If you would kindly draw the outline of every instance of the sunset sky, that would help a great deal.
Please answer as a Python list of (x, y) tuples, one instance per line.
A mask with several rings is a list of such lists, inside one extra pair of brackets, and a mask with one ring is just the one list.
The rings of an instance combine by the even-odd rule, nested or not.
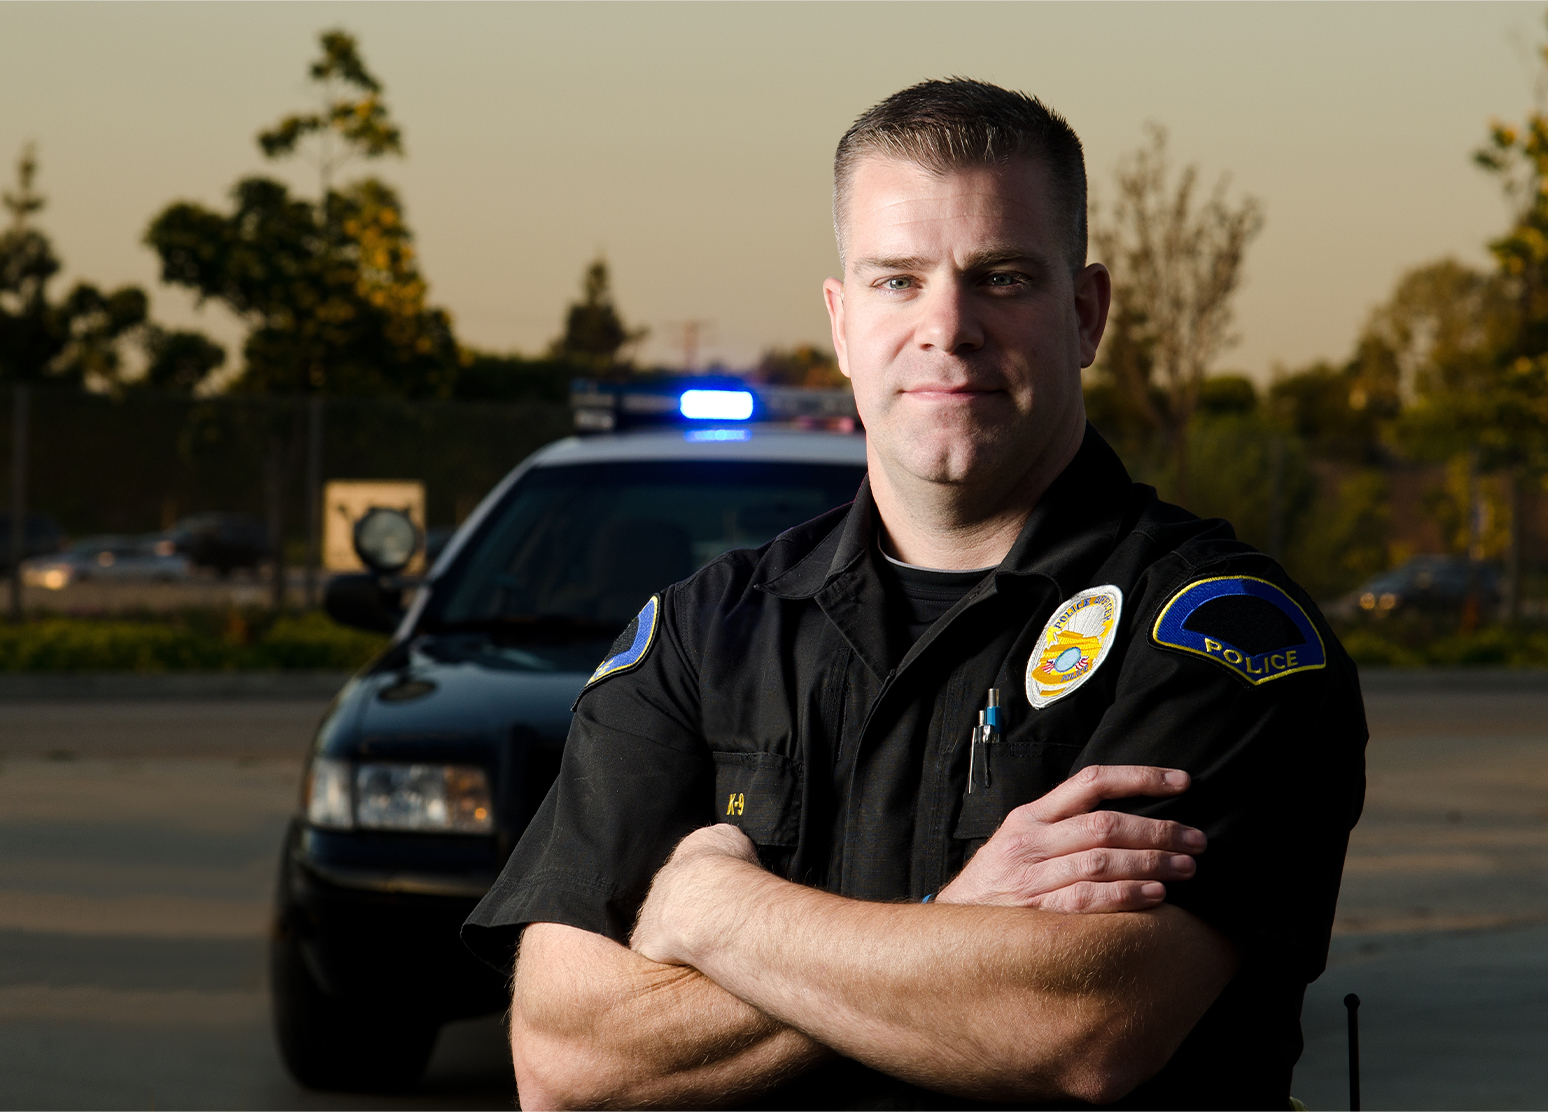
[(625, 319), (653, 329), (643, 357), (678, 362), (682, 321), (706, 321), (702, 356), (745, 365), (767, 346), (829, 340), (819, 283), (838, 266), (829, 221), (829, 167), (834, 143), (857, 114), (894, 90), (924, 78), (962, 73), (1029, 91), (1067, 116), (1082, 137), (1099, 199), (1119, 157), (1140, 144), (1149, 119), (1170, 129), (1175, 157), (1262, 199), (1268, 223), (1249, 254), (1237, 322), (1242, 341), (1220, 364), (1266, 380), (1275, 366), (1346, 357), (1362, 321), (1405, 269), (1446, 254), (1483, 264), (1485, 242), (1508, 218), (1496, 184), (1469, 163), (1491, 117), (1519, 120), (1541, 90), (1542, 4), (710, 3), (359, 3), (0, 4), (0, 155), (8, 165), (26, 140), (37, 141), (47, 208), (39, 218), (66, 264), (65, 280), (144, 284), (159, 319), (203, 327), (237, 352), (243, 329), (230, 315), (157, 283), (154, 258), (139, 240), (150, 217), (176, 198), (219, 206), (239, 176), (271, 172), (314, 194), (317, 174), (303, 162), (265, 163), (252, 138), (260, 128), (312, 103), (305, 75), (320, 30), (338, 26), (355, 33), (405, 134), (408, 157), (348, 169), (378, 173), (401, 189), (434, 302), (452, 311), (462, 341), (486, 349), (537, 352), (554, 336), (588, 259), (605, 251)]

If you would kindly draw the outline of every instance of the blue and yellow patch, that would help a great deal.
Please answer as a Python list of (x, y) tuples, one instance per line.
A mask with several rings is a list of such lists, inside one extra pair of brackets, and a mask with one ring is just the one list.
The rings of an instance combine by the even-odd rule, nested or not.
[(1184, 586), (1163, 606), (1153, 628), (1152, 639), (1159, 646), (1202, 656), (1221, 664), (1255, 686), (1297, 672), (1325, 668), (1326, 650), (1317, 628), (1299, 604), (1277, 585), (1253, 576), (1224, 576), (1200, 580)]
[(600, 663), (587, 682), (587, 686), (636, 666), (644, 659), (652, 645), (658, 622), (659, 596), (652, 596), (641, 610), (615, 641), (608, 656)]

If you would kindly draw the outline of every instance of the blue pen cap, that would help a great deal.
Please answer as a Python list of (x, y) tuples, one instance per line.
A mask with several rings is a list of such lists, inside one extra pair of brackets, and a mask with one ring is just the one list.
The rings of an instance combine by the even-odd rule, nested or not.
[(998, 688), (990, 688), (988, 694), (988, 703), (985, 709), (985, 723), (999, 732), (1001, 721), (1001, 711)]

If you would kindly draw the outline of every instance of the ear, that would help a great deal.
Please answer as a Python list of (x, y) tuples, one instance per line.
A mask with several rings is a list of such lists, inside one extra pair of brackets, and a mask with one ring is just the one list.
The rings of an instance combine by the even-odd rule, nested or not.
[(1098, 262), (1085, 267), (1074, 279), (1074, 299), (1079, 332), (1082, 369), (1094, 363), (1098, 346), (1103, 335), (1111, 304), (1112, 286), (1110, 274), (1105, 266)]
[(835, 355), (840, 371), (847, 377), (851, 377), (847, 361), (847, 348), (844, 324), (844, 303), (842, 282), (838, 279), (830, 277), (823, 282), (823, 295), (830, 319), (831, 335)]

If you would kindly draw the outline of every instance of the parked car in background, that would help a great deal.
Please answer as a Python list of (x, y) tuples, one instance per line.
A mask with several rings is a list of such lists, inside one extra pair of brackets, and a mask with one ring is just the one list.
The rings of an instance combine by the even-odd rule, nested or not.
[(1470, 594), (1476, 592), (1478, 603), (1485, 610), (1498, 606), (1501, 598), (1499, 571), (1494, 565), (1449, 555), (1420, 555), (1402, 565), (1373, 577), (1354, 591), (1349, 610), (1379, 615), (1401, 612), (1430, 612), (1459, 610)]
[[(399, 545), (391, 561), (372, 554), (367, 529), (356, 530), (356, 548), (372, 573), (334, 577), (325, 605), (344, 624), (397, 632), (388, 650), (343, 687), (320, 725), (307, 763), (300, 805), (282, 850), (270, 965), (275, 1027), (284, 1060), (296, 1079), (315, 1088), (382, 1090), (414, 1085), (444, 1022), (508, 1007), (507, 983), (462, 947), (459, 926), (494, 880), (558, 772), (574, 701), (598, 662), (655, 591), (684, 578), (729, 549), (761, 546), (777, 534), (852, 500), (865, 473), (865, 441), (860, 435), (773, 428), (688, 416), (671, 427), (561, 440), (535, 453), (508, 475), (452, 537), (404, 613), (407, 582), (395, 576), (413, 554)], [(711, 414), (734, 408), (745, 419), (753, 407), (745, 388), (721, 399), (699, 385), (692, 400)], [(659, 412), (678, 397), (663, 393), (619, 412)]]
[(35, 557), (22, 563), (22, 578), (25, 585), (57, 590), (75, 583), (90, 581), (122, 582), (127, 581), (173, 582), (188, 579), (192, 572), (187, 558), (177, 553), (171, 543), (159, 535), (144, 537), (117, 535), (102, 535), (84, 538), (69, 545), (64, 551), (52, 556)]
[[(64, 535), (57, 521), (47, 514), (33, 512), (26, 514), (24, 526), (23, 549), (23, 559), (58, 552), (64, 541)], [(0, 570), (9, 571), (11, 567), (11, 530), (12, 516), (9, 511), (0, 511)]]
[(255, 515), (211, 512), (188, 516), (176, 523), (168, 534), (178, 553), (187, 557), (197, 567), (211, 568), (224, 577), (236, 569), (256, 569), (272, 555), (272, 549), (268, 529), (263, 520)]

